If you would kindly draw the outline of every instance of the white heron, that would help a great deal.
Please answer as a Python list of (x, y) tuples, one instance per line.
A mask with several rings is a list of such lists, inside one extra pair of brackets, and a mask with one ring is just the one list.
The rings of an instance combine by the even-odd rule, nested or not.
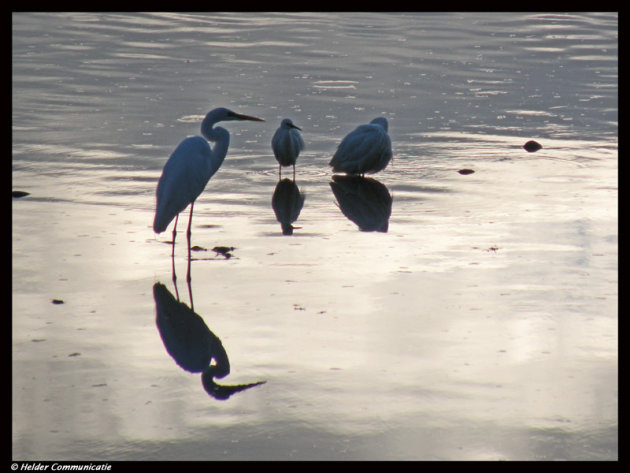
[[(178, 215), (190, 204), (190, 213), (187, 234), (190, 243), (191, 226), (194, 202), (204, 189), (209, 180), (221, 166), (227, 154), (230, 138), (229, 132), (221, 127), (213, 127), (217, 122), (239, 120), (265, 121), (262, 119), (236, 113), (226, 108), (217, 108), (207, 113), (201, 125), (201, 131), (205, 139), (199, 136), (191, 137), (184, 139), (173, 152), (164, 167), (157, 186), (156, 197), (157, 202), (153, 228), (156, 233), (164, 232), (174, 217), (175, 221), (173, 229), (173, 253), (174, 249)], [(210, 147), (208, 141), (213, 142), (215, 147)]]
[(276, 131), (272, 139), (272, 147), (275, 157), (279, 164), (279, 176), (283, 166), (293, 166), (293, 171), (295, 176), (295, 164), (299, 154), (304, 148), (304, 143), (300, 134), (301, 128), (294, 125), (291, 119), (287, 118), (282, 120), (280, 127)]
[(361, 125), (344, 137), (330, 162), (334, 172), (344, 172), (348, 174), (356, 174), (375, 173), (384, 169), (392, 158), (391, 140), (388, 134), (388, 123), (385, 117), (377, 117), (368, 124)]

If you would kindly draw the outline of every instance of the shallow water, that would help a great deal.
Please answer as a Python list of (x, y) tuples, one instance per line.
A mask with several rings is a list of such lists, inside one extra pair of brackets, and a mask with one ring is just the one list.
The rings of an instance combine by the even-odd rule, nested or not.
[[(30, 194), (12, 201), (13, 460), (616, 460), (618, 456), (617, 204), (618, 24), (617, 14), (448, 13), (412, 14), (287, 13), (181, 14), (18, 13), (13, 15), (13, 188)], [(187, 264), (183, 214), (174, 262), (178, 281), (172, 282), (170, 231), (155, 237), (152, 230), (155, 186), (167, 157), (184, 137), (198, 133), (204, 113), (218, 105), (266, 119), (264, 123), (232, 122), (229, 156), (196, 203), (191, 243), (203, 249), (192, 253), (190, 292), (186, 282)], [(365, 185), (352, 181), (339, 199), (327, 162), (344, 134), (379, 115), (388, 117), (395, 160)], [(295, 182), (303, 202), (292, 235), (284, 235), (271, 203), (279, 181), (270, 138), (284, 116), (302, 128), (306, 149), (298, 160)], [(265, 382), (228, 396), (204, 387), (200, 372), (185, 371), (156, 314), (185, 314), (216, 358), (229, 358), (230, 374), (214, 381), (223, 387)], [(193, 297), (194, 312), (153, 292), (157, 282), (189, 308)], [(365, 224), (349, 208), (376, 209)], [(532, 138), (544, 147), (529, 154), (521, 146)], [(216, 246), (234, 247), (228, 258), (211, 250)], [(284, 183), (287, 198), (296, 198), (296, 190)]]

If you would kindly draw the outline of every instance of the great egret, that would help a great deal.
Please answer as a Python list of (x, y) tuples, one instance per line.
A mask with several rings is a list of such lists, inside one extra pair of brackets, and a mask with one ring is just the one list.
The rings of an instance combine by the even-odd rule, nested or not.
[[(173, 253), (174, 249), (178, 215), (190, 204), (190, 213), (187, 234), (190, 243), (191, 226), (194, 202), (204, 189), (209, 180), (220, 167), (227, 154), (230, 138), (228, 131), (221, 127), (213, 127), (217, 122), (239, 120), (265, 121), (262, 119), (236, 113), (226, 108), (216, 108), (206, 115), (201, 125), (201, 131), (205, 139), (199, 136), (187, 138), (181, 142), (171, 155), (164, 167), (157, 186), (156, 197), (157, 202), (153, 228), (156, 233), (163, 233), (175, 217), (175, 224), (173, 228)], [(214, 142), (214, 148), (210, 147), (208, 141)]]
[(304, 148), (304, 142), (299, 132), (302, 129), (294, 125), (291, 119), (286, 118), (282, 120), (280, 127), (276, 131), (272, 139), (272, 147), (275, 157), (279, 164), (279, 175), (281, 175), (282, 166), (293, 166), (294, 176), (295, 174), (295, 164), (299, 154)]
[(360, 125), (343, 139), (330, 162), (334, 172), (344, 172), (348, 174), (356, 174), (375, 173), (384, 169), (392, 158), (391, 140), (387, 133), (388, 129), (388, 123), (385, 117), (377, 117), (368, 124)]

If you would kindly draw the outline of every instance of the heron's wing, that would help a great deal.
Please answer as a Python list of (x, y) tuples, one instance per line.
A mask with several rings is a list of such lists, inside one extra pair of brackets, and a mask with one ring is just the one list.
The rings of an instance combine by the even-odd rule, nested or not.
[(289, 165), (294, 163), (301, 150), (304, 148), (304, 142), (298, 130), (292, 129), (288, 130), (278, 129), (274, 135), (272, 142), (272, 149), (277, 160), (284, 165)]
[(355, 130), (344, 137), (330, 163), (333, 168), (336, 169), (353, 172), (363, 172), (363, 170), (373, 168), (375, 162), (386, 158), (391, 159), (391, 141), (387, 133), (378, 125), (367, 124), (359, 126)]
[(282, 142), (283, 132), (282, 128), (278, 128), (274, 134), (272, 141), (272, 149), (276, 158), (281, 160), (282, 156), (282, 152), (283, 144)]
[(174, 151), (165, 165), (157, 187), (157, 204), (155, 224), (155, 229), (165, 229), (173, 218), (182, 211), (202, 193), (211, 175), (209, 165), (211, 153), (210, 147), (206, 140), (200, 137), (192, 137), (184, 140)]
[(292, 129), (290, 131), (293, 141), (294, 141), (294, 145), (297, 147), (298, 151), (302, 151), (305, 147), (303, 139), (301, 135), (298, 130)]

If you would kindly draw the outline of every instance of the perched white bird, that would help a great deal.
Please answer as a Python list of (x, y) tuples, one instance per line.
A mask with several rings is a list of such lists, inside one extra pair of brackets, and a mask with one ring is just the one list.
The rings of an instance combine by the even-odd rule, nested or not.
[(294, 125), (291, 119), (286, 118), (282, 120), (280, 127), (276, 131), (272, 139), (272, 147), (275, 157), (279, 164), (279, 176), (283, 166), (293, 166), (294, 176), (295, 174), (295, 164), (299, 154), (304, 148), (304, 143), (300, 134), (301, 128)]
[(356, 174), (375, 173), (384, 169), (392, 158), (391, 140), (387, 133), (388, 129), (388, 123), (385, 117), (377, 117), (368, 124), (360, 125), (343, 139), (330, 162), (334, 172), (344, 172), (348, 174)]
[[(157, 202), (153, 228), (156, 233), (162, 233), (174, 218), (176, 219), (173, 229), (173, 246), (174, 248), (178, 215), (190, 204), (190, 213), (187, 234), (190, 241), (191, 226), (194, 202), (204, 189), (209, 180), (219, 168), (226, 157), (230, 139), (228, 131), (221, 127), (212, 127), (218, 122), (222, 121), (241, 120), (265, 121), (259, 118), (238, 114), (226, 108), (216, 108), (208, 113), (201, 124), (201, 131), (205, 139), (198, 136), (187, 138), (181, 142), (171, 155), (164, 167), (158, 183), (156, 195)], [(208, 141), (214, 142), (214, 148), (210, 147)]]

